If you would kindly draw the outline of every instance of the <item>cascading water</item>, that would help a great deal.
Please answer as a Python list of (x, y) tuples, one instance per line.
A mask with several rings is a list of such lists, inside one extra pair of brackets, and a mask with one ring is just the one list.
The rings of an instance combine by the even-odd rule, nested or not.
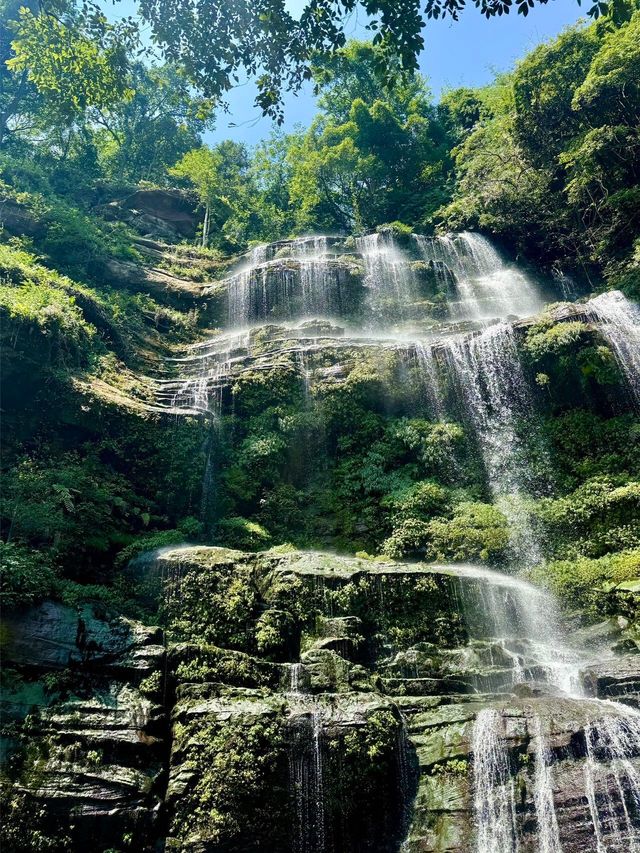
[(161, 383), (157, 399), (159, 404), (173, 411), (182, 412), (194, 412), (211, 416), (216, 420), (221, 413), (223, 388), (226, 380), (236, 359), (241, 359), (250, 349), (250, 334), (244, 331), (233, 334), (226, 334), (202, 344), (192, 347), (187, 356), (173, 360), (174, 364), (179, 364), (182, 374), (181, 380), (166, 380)]
[(499, 713), (493, 709), (483, 709), (478, 713), (474, 727), (472, 748), (474, 756), (474, 808), (477, 826), (476, 853), (515, 853), (518, 849), (518, 839), (516, 822), (514, 782), (510, 767), (509, 755), (504, 737), (503, 722)]
[[(448, 320), (422, 339), (414, 329), (401, 339), (392, 327), (413, 321), (420, 287), (409, 257), (389, 233), (358, 238), (357, 247), (365, 265), (366, 325), (377, 327), (380, 344), (404, 352), (404, 366), (421, 375), (430, 418), (449, 421), (461, 414), (477, 439), (491, 496), (509, 521), (514, 569), (539, 563), (543, 553), (527, 509), (528, 497), (550, 489), (549, 462), (535, 424), (531, 394), (519, 359), (514, 328), (505, 320), (538, 312), (544, 303), (538, 288), (524, 273), (505, 264), (490, 243), (479, 235), (467, 233), (436, 238), (414, 237), (415, 244), (448, 299)], [(502, 670), (490, 687), (497, 699), (478, 713), (473, 726), (475, 853), (517, 853), (521, 848), (523, 813), (514, 785), (516, 756), (499, 696), (532, 695), (523, 717), (531, 760), (529, 813), (535, 813), (537, 831), (536, 853), (563, 853), (563, 824), (554, 802), (554, 778), (560, 764), (547, 719), (535, 708), (538, 695), (573, 704), (584, 733), (584, 810), (592, 826), (596, 853), (640, 853), (640, 775), (630, 756), (640, 754), (640, 719), (623, 707), (586, 698), (581, 686), (580, 669), (590, 660), (586, 651), (572, 647), (552, 596), (519, 578), (476, 567), (457, 566), (453, 572), (466, 582), (458, 591), (470, 632), (488, 641)], [(223, 388), (235, 366), (253, 357), (246, 325), (265, 320), (348, 316), (338, 266), (332, 253), (331, 238), (311, 237), (253, 249), (244, 268), (228, 277), (228, 324), (232, 331), (193, 350), (180, 363), (186, 377), (163, 383), (160, 402), (174, 410), (219, 413)], [(300, 853), (321, 853), (331, 846), (331, 823), (323, 801), (329, 784), (323, 730), (328, 707), (304, 692), (304, 667), (292, 664), (288, 694), (296, 709), (289, 781), (296, 804), (296, 850)], [(610, 293), (592, 300), (586, 309), (609, 342), (635, 396), (640, 404), (640, 311), (620, 294)], [(308, 399), (312, 394), (309, 346), (286, 331), (287, 355), (296, 360)], [(462, 335), (463, 328), (475, 328), (476, 334)]]
[[(640, 769), (634, 759), (640, 752), (640, 713), (620, 704), (591, 699), (584, 695), (579, 670), (589, 661), (589, 651), (571, 646), (554, 600), (549, 594), (519, 579), (476, 567), (457, 566), (454, 573), (460, 578), (477, 578), (481, 586), (467, 591), (467, 621), (471, 630), (494, 632), (502, 645), (519, 659), (514, 668), (520, 682), (548, 694), (557, 693), (575, 704), (575, 713), (585, 720), (584, 800), (596, 842), (595, 853), (640, 853)], [(473, 729), (476, 853), (517, 853), (523, 820), (513, 786), (512, 757), (500, 705), (494, 705), (477, 713)], [(532, 796), (538, 830), (536, 852), (541, 853), (563, 853), (562, 835), (555, 809), (553, 776), (556, 759), (548, 746), (546, 732), (533, 700), (526, 714), (528, 732), (533, 744), (534, 770), (532, 784)]]
[[(492, 495), (510, 524), (513, 551), (529, 565), (539, 562), (541, 558), (540, 548), (530, 523), (526, 506), (526, 496), (531, 490), (533, 478), (529, 466), (529, 453), (532, 442), (537, 442), (541, 457), (544, 458), (544, 449), (536, 435), (533, 409), (527, 384), (519, 359), (513, 329), (509, 324), (499, 324), (489, 328), (476, 337), (455, 339), (448, 342), (445, 352), (452, 373), (455, 377), (463, 407), (476, 433)], [(525, 422), (529, 433), (527, 444), (521, 437)]]
[(228, 324), (230, 328), (240, 328), (259, 321), (271, 319), (288, 320), (305, 316), (340, 317), (350, 306), (348, 295), (344, 293), (342, 272), (331, 256), (329, 237), (318, 236), (300, 238), (281, 244), (277, 251), (272, 247), (258, 246), (249, 253), (245, 265), (226, 279), (228, 298)]
[(469, 232), (463, 232), (459, 234), (430, 238), (419, 235), (414, 236), (423, 258), (432, 265), (444, 289), (451, 291), (451, 297), (448, 302), (451, 317), (456, 319), (489, 320), (513, 315), (521, 317), (536, 313), (542, 309), (543, 301), (539, 291), (524, 273), (512, 267), (506, 266), (492, 244), (481, 235)]
[(539, 837), (539, 853), (562, 853), (557, 819), (555, 811), (553, 792), (553, 773), (551, 765), (552, 758), (546, 743), (541, 720), (536, 716), (533, 722), (533, 734), (536, 743), (535, 752), (535, 766), (534, 801), (538, 825)]
[(588, 304), (590, 312), (597, 324), (600, 331), (608, 341), (626, 378), (636, 406), (640, 408), (640, 308), (632, 303), (619, 291), (612, 291), (592, 299)]
[(411, 304), (416, 299), (416, 288), (411, 269), (406, 258), (397, 245), (392, 235), (388, 233), (373, 233), (357, 239), (356, 245), (363, 258), (366, 270), (365, 285), (367, 289), (367, 302), (368, 314), (374, 326), (383, 326), (406, 318)]
[(413, 349), (420, 373), (424, 379), (424, 387), (434, 419), (443, 420), (446, 413), (444, 398), (438, 373), (438, 368), (433, 347), (429, 344), (418, 340), (414, 342)]
[(294, 722), (289, 762), (289, 786), (295, 800), (296, 824), (293, 841), (295, 853), (325, 853), (326, 842), (322, 729), (323, 722), (321, 710), (314, 705), (310, 714), (302, 716)]
[(458, 594), (467, 623), (473, 635), (490, 637), (498, 641), (511, 658), (514, 672), (513, 682), (537, 682), (546, 684), (565, 695), (582, 696), (579, 672), (586, 660), (584, 654), (569, 643), (555, 600), (549, 593), (518, 577), (471, 565), (456, 565), (455, 576), (458, 580)]
[(640, 849), (640, 773), (628, 758), (637, 752), (640, 745), (640, 715), (620, 716), (610, 714), (595, 722), (590, 722), (585, 728), (587, 759), (585, 763), (585, 788), (597, 846), (597, 853), (638, 853)]

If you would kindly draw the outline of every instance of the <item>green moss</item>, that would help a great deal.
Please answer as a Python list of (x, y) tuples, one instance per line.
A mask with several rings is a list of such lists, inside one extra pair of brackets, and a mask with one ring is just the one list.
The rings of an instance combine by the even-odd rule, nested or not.
[(573, 347), (582, 340), (588, 331), (588, 326), (580, 321), (572, 321), (553, 324), (552, 320), (543, 319), (530, 328), (527, 333), (524, 345), (525, 349), (535, 362), (548, 355), (556, 355), (565, 350)]
[(176, 803), (170, 824), (170, 834), (186, 847), (201, 843), (222, 847), (252, 844), (258, 846), (269, 845), (270, 849), (279, 849), (278, 839), (288, 835), (287, 794), (283, 786), (287, 777), (287, 759), (284, 720), (269, 715), (262, 717), (250, 716), (228, 720), (193, 721), (175, 730), (174, 759), (190, 770), (191, 781)]
[(217, 526), (217, 534), (222, 544), (228, 547), (246, 550), (263, 550), (271, 544), (271, 538), (267, 530), (259, 524), (240, 517), (231, 517), (220, 522)]

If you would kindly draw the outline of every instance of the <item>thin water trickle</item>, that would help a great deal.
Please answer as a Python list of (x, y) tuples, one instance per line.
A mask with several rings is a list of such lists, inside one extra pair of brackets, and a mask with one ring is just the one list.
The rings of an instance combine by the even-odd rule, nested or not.
[[(541, 561), (541, 550), (527, 511), (526, 500), (532, 486), (533, 475), (529, 465), (530, 447), (536, 441), (542, 459), (546, 456), (535, 426), (534, 410), (529, 390), (519, 358), (513, 327), (507, 324), (498, 324), (471, 338), (450, 340), (446, 345), (445, 356), (456, 379), (460, 399), (477, 437), (493, 498), (509, 522), (513, 551), (520, 563), (532, 565)], [(526, 444), (523, 437), (525, 426), (528, 432)]]
[(640, 307), (629, 300), (619, 291), (612, 291), (594, 298), (587, 303), (588, 308), (600, 331), (609, 343), (625, 377), (636, 405), (640, 408)]
[(496, 710), (490, 708), (479, 711), (474, 725), (472, 746), (474, 757), (474, 808), (476, 819), (476, 853), (516, 853), (519, 849), (515, 810), (514, 784), (510, 769), (509, 755), (504, 734), (502, 717)]
[(290, 665), (290, 681), (289, 692), (292, 694), (297, 695), (301, 693), (301, 677), (303, 668), (301, 663), (294, 663)]
[(533, 720), (533, 734), (535, 741), (535, 764), (534, 801), (538, 826), (539, 848), (539, 853), (562, 853), (559, 831), (554, 802), (552, 759), (545, 738), (540, 718), (536, 715)]

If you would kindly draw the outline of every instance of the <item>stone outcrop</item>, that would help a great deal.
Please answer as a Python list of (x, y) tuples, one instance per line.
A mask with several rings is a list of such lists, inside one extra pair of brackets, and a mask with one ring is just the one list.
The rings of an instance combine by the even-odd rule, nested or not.
[(125, 198), (105, 206), (102, 211), (105, 216), (118, 219), (126, 222), (142, 234), (157, 238), (178, 241), (185, 238), (194, 238), (199, 218), (196, 209), (196, 203), (194, 198), (178, 190), (155, 188), (137, 190)]

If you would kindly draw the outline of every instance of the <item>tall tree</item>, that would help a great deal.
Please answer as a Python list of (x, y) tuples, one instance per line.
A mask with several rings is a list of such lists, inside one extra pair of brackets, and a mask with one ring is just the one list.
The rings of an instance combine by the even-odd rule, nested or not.
[(193, 186), (197, 193), (204, 210), (204, 218), (202, 230), (202, 247), (208, 246), (212, 209), (215, 204), (220, 201), (221, 185), (221, 178), (220, 171), (222, 164), (222, 158), (219, 153), (205, 146), (204, 146), (185, 153), (178, 163), (170, 169), (170, 173), (176, 177), (185, 179)]
[(448, 160), (446, 138), (424, 80), (420, 75), (399, 76), (392, 90), (388, 91), (380, 74), (381, 51), (369, 43), (351, 42), (327, 62), (314, 67), (314, 78), (317, 82), (321, 112), (309, 131), (292, 152), (292, 198), (299, 210), (298, 225), (303, 228), (318, 227), (344, 230), (369, 228), (379, 223), (400, 220), (407, 223), (425, 222), (446, 197), (444, 187)]

